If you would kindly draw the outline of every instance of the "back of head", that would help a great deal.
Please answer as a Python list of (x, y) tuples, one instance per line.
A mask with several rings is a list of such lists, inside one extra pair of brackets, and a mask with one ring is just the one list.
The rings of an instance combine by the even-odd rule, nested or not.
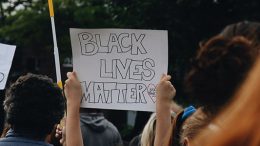
[(226, 38), (230, 38), (238, 36), (242, 36), (251, 41), (253, 46), (258, 48), (259, 50), (260, 42), (260, 23), (256, 22), (244, 21), (236, 23), (232, 24), (231, 24), (225, 27), (219, 35)]
[(11, 127), (15, 133), (18, 133), (26, 137), (37, 139), (42, 139), (46, 137), (50, 133), (54, 127), (54, 125), (58, 123), (63, 116), (64, 112), (65, 103), (64, 98), (60, 89), (51, 79), (46, 76), (30, 74), (19, 77), (16, 82), (11, 85), (6, 94), (6, 98), (4, 102), (4, 108), (6, 112), (6, 121)]
[(259, 87), (260, 85), (260, 58), (253, 71), (249, 75), (245, 83), (237, 93), (233, 99), (232, 103), (224, 110), (221, 113), (213, 122), (213, 123), (219, 127), (217, 131), (215, 130), (207, 129), (200, 134), (193, 142), (194, 145), (207, 146), (259, 146), (260, 144), (260, 111), (260, 99), (259, 101), (260, 93)]
[(179, 132), (179, 138), (180, 136), (179, 143), (181, 146), (185, 146), (187, 145), (187, 141), (186, 140), (192, 141), (196, 136), (198, 134), (206, 127), (209, 122), (207, 121), (208, 119), (206, 115), (200, 110), (202, 109), (198, 109), (195, 113), (188, 118), (186, 119), (181, 128)]
[(186, 91), (190, 94), (190, 96), (197, 100), (200, 105), (204, 107), (204, 111), (208, 112), (208, 115), (213, 115), (228, 102), (233, 93), (246, 76), (249, 70), (253, 64), (257, 55), (256, 51), (248, 40), (243, 37), (226, 38), (219, 36), (215, 36), (205, 43), (199, 50), (195, 58), (191, 69), (188, 73), (185, 80)]
[(189, 106), (182, 111), (177, 114), (174, 118), (172, 122), (171, 132), (169, 136), (168, 134), (167, 136), (167, 140), (169, 140), (165, 143), (170, 146), (178, 146), (187, 145), (184, 141), (186, 138), (190, 140), (193, 139), (194, 135), (198, 133), (201, 128), (206, 124), (205, 115), (200, 109), (198, 110), (196, 110), (193, 106)]

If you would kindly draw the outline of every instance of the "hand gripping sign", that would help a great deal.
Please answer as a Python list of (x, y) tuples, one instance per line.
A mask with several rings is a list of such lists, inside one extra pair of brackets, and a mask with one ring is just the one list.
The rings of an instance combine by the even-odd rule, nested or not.
[(77, 73), (81, 82), (84, 93), (82, 99), (82, 107), (93, 108), (118, 109), (123, 110), (154, 111), (155, 109), (155, 91), (156, 85), (159, 81), (160, 77), (163, 73), (167, 73), (168, 61), (168, 46), (167, 31), (151, 30), (123, 29), (70, 29), (73, 57), (73, 68)]

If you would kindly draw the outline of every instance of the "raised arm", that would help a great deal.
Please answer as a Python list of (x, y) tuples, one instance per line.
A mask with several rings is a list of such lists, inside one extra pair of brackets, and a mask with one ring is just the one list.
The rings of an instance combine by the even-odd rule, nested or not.
[(155, 137), (154, 146), (162, 146), (165, 142), (165, 136), (166, 138), (168, 133), (169, 135), (169, 129), (171, 129), (171, 101), (174, 96), (175, 96), (176, 92), (175, 88), (173, 86), (170, 81), (171, 77), (172, 76), (167, 75), (163, 74), (165, 75), (162, 75), (161, 79), (156, 89), (156, 114), (157, 118), (156, 125), (156, 132)]
[(67, 98), (67, 109), (66, 128), (66, 146), (83, 146), (83, 142), (82, 137), (80, 126), (80, 113), (79, 113), (81, 97), (82, 97), (82, 91), (80, 83), (75, 72), (68, 72), (67, 75), (68, 79), (65, 82), (64, 90), (66, 98)]

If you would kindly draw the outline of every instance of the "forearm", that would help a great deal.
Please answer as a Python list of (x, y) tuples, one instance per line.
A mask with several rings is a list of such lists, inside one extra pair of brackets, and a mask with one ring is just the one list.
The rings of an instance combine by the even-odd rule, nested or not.
[(156, 115), (157, 119), (156, 120), (156, 131), (154, 145), (157, 146), (163, 146), (168, 139), (165, 138), (168, 137), (169, 131), (171, 128), (171, 103), (169, 102), (165, 102), (157, 101), (156, 106)]
[(80, 108), (72, 106), (69, 102), (67, 105), (67, 111), (66, 128), (66, 146), (83, 146), (83, 142), (82, 137), (80, 126), (80, 116), (79, 109)]
[(170, 137), (171, 123), (171, 104), (172, 98), (176, 95), (176, 91), (170, 81), (171, 77), (171, 76), (163, 74), (156, 88), (156, 122), (155, 137), (154, 146), (166, 146), (164, 145), (168, 143)]

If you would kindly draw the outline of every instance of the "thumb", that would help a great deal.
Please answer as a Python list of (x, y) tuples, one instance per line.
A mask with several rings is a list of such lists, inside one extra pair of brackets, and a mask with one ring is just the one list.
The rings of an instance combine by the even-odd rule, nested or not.
[(160, 80), (163, 80), (165, 78), (166, 74), (163, 73), (161, 76)]

